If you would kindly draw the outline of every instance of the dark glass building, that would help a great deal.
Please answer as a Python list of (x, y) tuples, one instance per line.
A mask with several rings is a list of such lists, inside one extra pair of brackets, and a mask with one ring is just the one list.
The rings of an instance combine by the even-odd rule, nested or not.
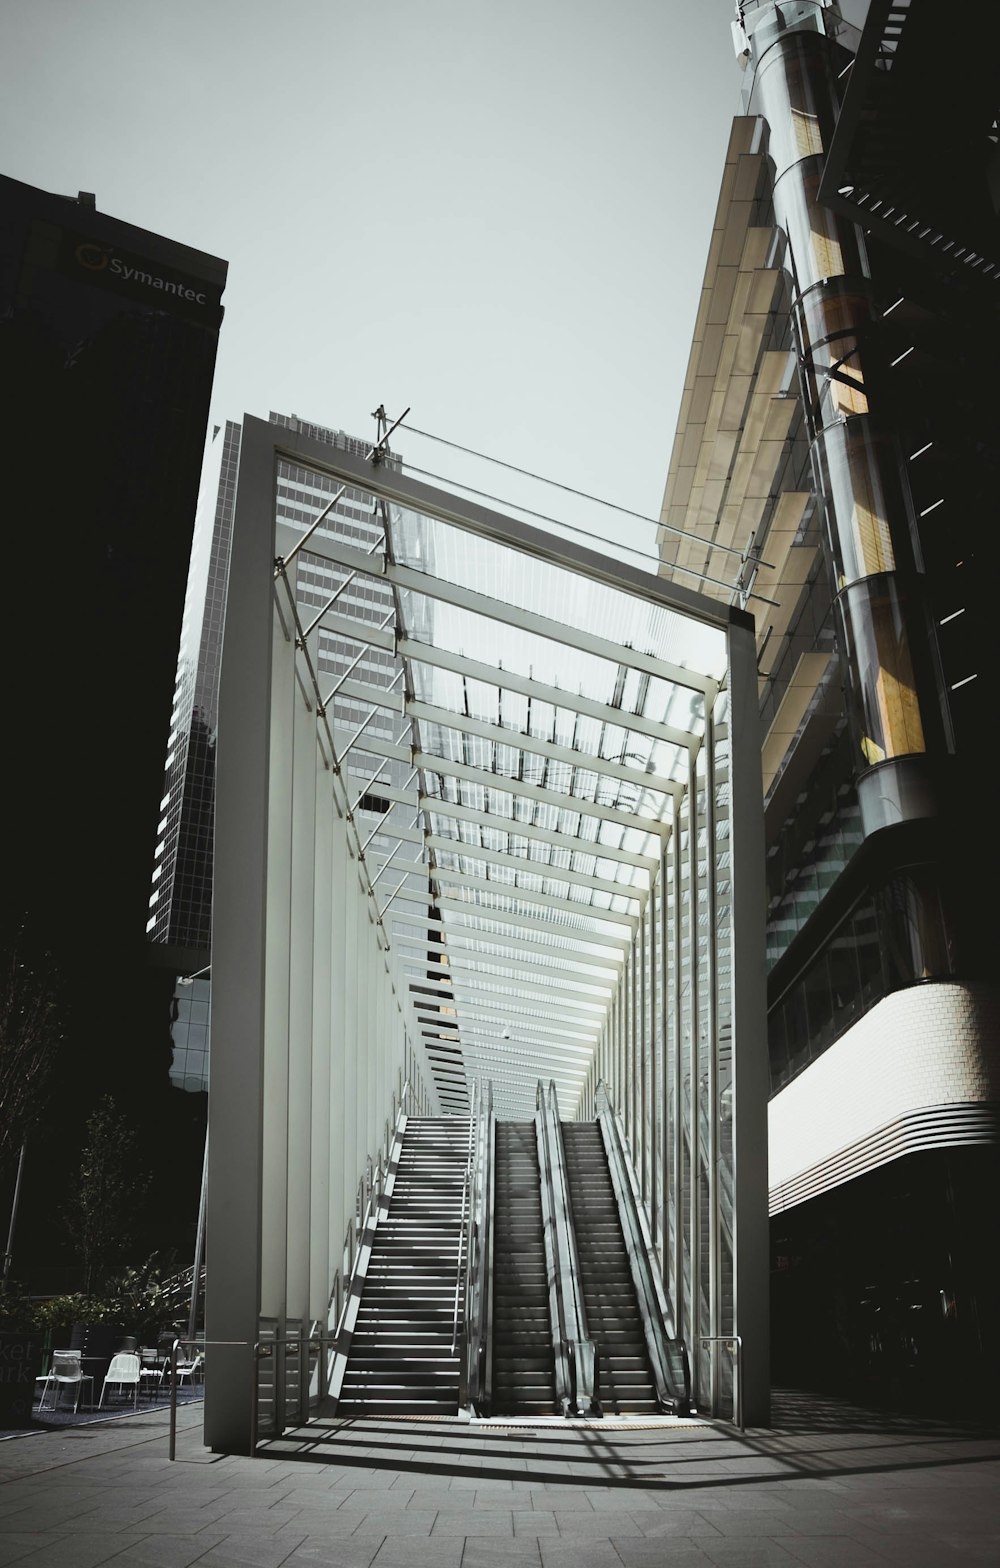
[[(6, 392), (8, 583), (2, 625), (8, 763), (0, 777), (5, 842), (2, 911), (5, 936), (27, 919), (30, 939), (52, 950), (65, 984), (66, 1049), (60, 1080), (75, 1083), (72, 1115), (61, 1100), (76, 1143), (90, 1096), (108, 1088), (152, 1106), (169, 1064), (169, 1041), (153, 1004), (145, 938), (149, 865), (162, 789), (163, 734), (168, 726), (178, 640), (227, 269), (224, 261), (98, 212), (93, 196), (63, 198), (3, 177), (0, 181), (0, 373)], [(43, 1205), (45, 1174), (29, 1155), (24, 1232), (31, 1230), (32, 1191)]]
[[(238, 485), (242, 426), (231, 420), (215, 433), (207, 451), (197, 512), (181, 630), (146, 925), (153, 959), (180, 976), (170, 1008), (172, 1049), (171, 1082), (177, 1088), (198, 1094), (208, 1088), (211, 933), (214, 839), (215, 755), (223, 629)], [(359, 723), (375, 742), (392, 740), (397, 727), (387, 713), (373, 718), (356, 691), (357, 680), (374, 672), (398, 674), (400, 661), (382, 649), (361, 645), (348, 634), (351, 620), (383, 628), (393, 616), (392, 592), (384, 585), (337, 572), (307, 552), (299, 579), (298, 602), (305, 625), (332, 596), (345, 623), (340, 632), (321, 631), (317, 670), (339, 685), (329, 707), (335, 723), (350, 733)], [(314, 508), (327, 505), (334, 487), (296, 464), (280, 463), (276, 505), (279, 523), (294, 530), (305, 530)], [(372, 549), (382, 538), (381, 523), (369, 495), (349, 489), (332, 507), (328, 527), (338, 540)], [(375, 825), (389, 802), (377, 789), (364, 793), (365, 780), (374, 775), (385, 785), (400, 787), (409, 771), (367, 750), (360, 742), (348, 770), (357, 782), (358, 807)], [(270, 423), (363, 457), (370, 446), (347, 434), (272, 411)], [(376, 834), (376, 850), (392, 838)]]
[(733, 36), (746, 79), (745, 113), (734, 122), (662, 516), (661, 553), (678, 580), (744, 604), (756, 614), (767, 836), (773, 1365), (774, 1378), (941, 1406), (969, 1401), (997, 1383), (998, 1355), (991, 1327), (1000, 1308), (991, 1244), (972, 1216), (996, 1194), (1000, 1011), (995, 975), (997, 849), (988, 814), (995, 748), (989, 716), (998, 670), (993, 618), (1000, 413), (995, 367), (1000, 346), (1000, 247), (996, 70), (971, 42), (990, 33), (991, 10), (973, 4), (957, 24), (926, 0), (872, 0), (862, 31), (846, 23), (835, 5), (782, 0), (738, 7)]

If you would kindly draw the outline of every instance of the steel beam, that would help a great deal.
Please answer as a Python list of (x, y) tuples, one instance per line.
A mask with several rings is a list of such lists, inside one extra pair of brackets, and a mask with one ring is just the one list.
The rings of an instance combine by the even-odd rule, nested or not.
[(426, 772), (468, 781), (485, 788), (507, 793), (540, 803), (554, 806), (558, 809), (611, 822), (627, 830), (663, 838), (669, 837), (670, 828), (667, 822), (618, 809), (511, 778), (425, 752), (415, 752), (411, 759), (396, 748), (388, 754), (402, 761), (409, 761)]
[(643, 715), (630, 712), (543, 682), (402, 636), (397, 642), (397, 653), (412, 663), (420, 663), (525, 696), (532, 700), (561, 708), (668, 743), (698, 749), (701, 742), (700, 735)]
[[(542, 941), (519, 937), (499, 932), (486, 932), (452, 921), (447, 924), (442, 920), (410, 913), (402, 907), (393, 911), (392, 922), (447, 934), (448, 946), (441, 946), (440, 952), (457, 952), (466, 955), (477, 953), (480, 949), (463, 945), (463, 941), (483, 944), (509, 952), (554, 959), (560, 968), (566, 965), (577, 965), (587, 970), (598, 970), (614, 984), (617, 977), (617, 968), (625, 956), (619, 952), (598, 957), (566, 947), (555, 947)], [(501, 961), (501, 955), (489, 953), (483, 955), (488, 960)], [(548, 936), (559, 934), (554, 926), (545, 932)], [(540, 973), (548, 973), (550, 965), (539, 966)]]
[[(429, 896), (417, 890), (402, 888), (397, 896), (410, 902), (416, 901), (472, 917), (561, 937), (574, 943), (601, 948), (614, 948), (626, 954), (631, 945), (626, 939), (592, 932), (585, 928), (558, 925), (529, 917), (519, 913), (504, 911), (447, 895)], [(585, 907), (578, 912), (591, 919)], [(481, 940), (489, 940), (489, 933), (481, 933)]]
[(384, 555), (370, 556), (358, 548), (338, 541), (324, 540), (321, 548), (315, 548), (309, 553), (344, 568), (382, 579), (393, 586), (466, 611), (606, 660), (616, 667), (632, 668), (683, 688), (715, 697), (719, 682), (696, 671), (604, 638), (596, 634), (431, 575), (412, 567), (388, 561)]
[(658, 864), (658, 856), (650, 856), (550, 829), (517, 819), (479, 810), (461, 803), (446, 801), (439, 796), (420, 794), (419, 801), (421, 808), (436, 815), (476, 823), (485, 828), (530, 840), (534, 839), (571, 852), (634, 866), (652, 875)]

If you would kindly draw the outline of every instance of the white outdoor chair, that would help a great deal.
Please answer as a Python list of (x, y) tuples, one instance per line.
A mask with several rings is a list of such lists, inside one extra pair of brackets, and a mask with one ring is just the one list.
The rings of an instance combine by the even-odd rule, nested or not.
[(45, 1400), (51, 1388), (53, 1395), (52, 1411), (57, 1408), (60, 1396), (64, 1388), (71, 1388), (75, 1390), (73, 1411), (77, 1411), (83, 1379), (80, 1351), (61, 1351), (53, 1351), (50, 1369), (45, 1380), (39, 1405), (39, 1412), (45, 1408)]
[(118, 1386), (122, 1392), (128, 1385), (133, 1387), (133, 1404), (136, 1409), (140, 1382), (140, 1364), (139, 1355), (132, 1353), (116, 1353), (112, 1359), (103, 1385), (99, 1408), (103, 1407), (105, 1397), (109, 1384)]
[(191, 1362), (178, 1363), (176, 1368), (177, 1382), (178, 1388), (185, 1379), (193, 1386), (198, 1381), (203, 1361), (203, 1356), (199, 1352)]

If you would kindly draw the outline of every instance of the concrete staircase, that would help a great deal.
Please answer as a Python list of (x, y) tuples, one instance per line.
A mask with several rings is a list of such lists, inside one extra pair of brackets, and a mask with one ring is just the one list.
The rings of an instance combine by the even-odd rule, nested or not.
[[(387, 1209), (374, 1230), (371, 1251), (337, 1407), (339, 1416), (456, 1415), (458, 1407), (460, 1377), (459, 1354), (452, 1352), (456, 1283), (465, 1273), (459, 1269), (463, 1186), (468, 1156), (469, 1121), (456, 1118), (412, 1118), (407, 1119)], [(460, 1324), (463, 1305), (461, 1294), (458, 1304)]]

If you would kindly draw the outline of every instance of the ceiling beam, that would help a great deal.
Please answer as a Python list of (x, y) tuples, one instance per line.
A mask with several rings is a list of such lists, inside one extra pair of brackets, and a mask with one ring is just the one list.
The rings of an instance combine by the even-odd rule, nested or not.
[[(515, 994), (537, 995), (542, 999), (553, 998), (555, 1003), (562, 1002), (579, 1009), (604, 1016), (611, 990), (603, 997), (589, 996), (576, 989), (531, 981), (520, 975), (513, 977), (492, 972), (480, 966), (459, 968), (433, 965), (434, 973), (421, 972), (419, 976), (407, 973), (406, 978), (409, 985), (420, 983), (443, 991), (452, 990), (457, 994), (468, 988), (484, 989), (488, 986), (511, 987)], [(419, 961), (403, 958), (402, 962), (407, 965), (419, 965)]]
[[(615, 985), (626, 956), (619, 952), (600, 956), (582, 953), (570, 947), (555, 947), (540, 940), (500, 933), (475, 930), (455, 919), (447, 923), (434, 917), (410, 913), (403, 907), (392, 905), (391, 923), (413, 926), (448, 935), (448, 946), (431, 943), (426, 944), (428, 951), (455, 952), (467, 957), (475, 957), (480, 949), (464, 944), (473, 942), (499, 948), (511, 953), (523, 953), (545, 959), (552, 958), (560, 968), (568, 964), (576, 964), (587, 970), (600, 970), (607, 983)], [(560, 934), (561, 928), (546, 927), (544, 934), (550, 936)], [(498, 961), (498, 954), (484, 953), (486, 961)], [(415, 940), (404, 935), (398, 939), (411, 944)], [(540, 966), (542, 973), (548, 973), (550, 965)]]
[(414, 752), (412, 756), (395, 749), (388, 754), (432, 774), (464, 780), (485, 788), (507, 793), (573, 813), (609, 821), (625, 829), (669, 840), (671, 829), (669, 822), (597, 803), (451, 760), (427, 752)]
[[(659, 865), (658, 858), (542, 827), (532, 823), (480, 810), (433, 795), (421, 794), (417, 802), (424, 811), (456, 820), (473, 822), (485, 828), (530, 840), (534, 839), (571, 852), (630, 865), (644, 870), (652, 877)], [(635, 831), (634, 823), (630, 830)]]
[[(694, 670), (620, 644), (579, 627), (567, 624), (402, 564), (389, 562), (384, 554), (371, 555), (347, 543), (325, 537), (317, 544), (311, 544), (309, 553), (337, 565), (390, 583), (394, 588), (406, 590), (452, 606), (608, 661), (614, 666), (632, 668), (681, 687), (715, 697), (719, 682)], [(328, 625), (325, 616), (318, 625)]]
[(396, 652), (407, 661), (445, 670), (499, 689), (515, 692), (532, 700), (572, 711), (610, 725), (615, 725), (667, 743), (680, 745), (696, 750), (701, 746), (701, 735), (596, 700), (531, 678), (408, 638), (397, 639)]
[[(576, 944), (607, 949), (617, 949), (626, 955), (631, 949), (631, 943), (628, 939), (596, 933), (581, 927), (558, 925), (514, 912), (508, 912), (447, 895), (441, 895), (428, 901), (443, 911), (450, 911), (470, 917), (549, 935), (556, 935)], [(421, 892), (404, 888), (397, 894), (400, 899), (427, 905), (428, 896)], [(572, 911), (590, 919), (586, 905)], [(479, 933), (480, 940), (490, 941), (489, 933)]]

